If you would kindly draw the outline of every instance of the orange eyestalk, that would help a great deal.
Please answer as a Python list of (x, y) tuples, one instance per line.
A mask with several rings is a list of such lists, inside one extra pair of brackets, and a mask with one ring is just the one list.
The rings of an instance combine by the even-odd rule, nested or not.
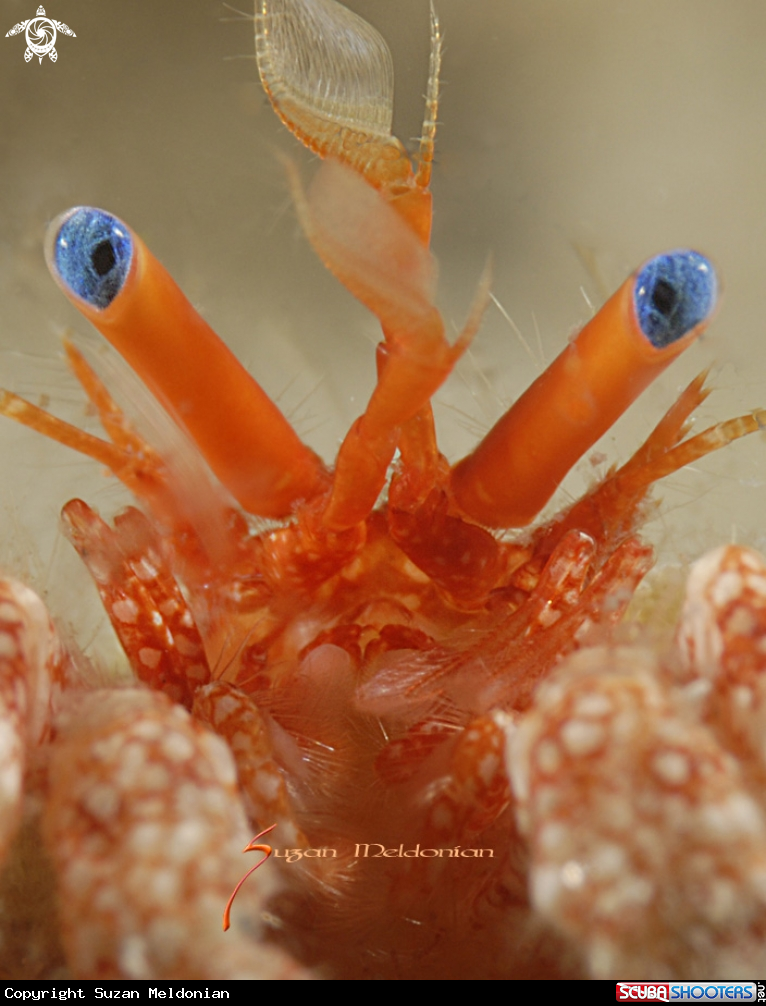
[(450, 479), (457, 506), (469, 517), (489, 527), (519, 527), (527, 524), (538, 514), (575, 462), (599, 439), (640, 394), (704, 330), (714, 311), (718, 287), (713, 266), (695, 251), (680, 250), (655, 257), (633, 274), (491, 430), (473, 453), (455, 466)]
[(133, 232), (118, 219), (96, 208), (78, 207), (56, 219), (50, 227), (46, 243), (46, 256), (50, 271), (68, 298), (123, 356), (173, 418), (190, 435), (219, 479), (249, 513), (276, 518), (288, 515), (296, 501), (314, 497), (327, 487), (327, 477), (320, 459), (305, 446), (271, 400), (187, 300), (168, 273)]

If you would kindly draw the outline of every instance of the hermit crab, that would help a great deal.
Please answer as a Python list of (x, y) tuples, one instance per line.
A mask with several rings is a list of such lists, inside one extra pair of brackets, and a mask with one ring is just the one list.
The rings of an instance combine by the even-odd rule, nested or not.
[[(339, 979), (700, 976), (733, 977), (761, 964), (766, 900), (766, 820), (760, 798), (764, 768), (760, 737), (766, 565), (757, 554), (731, 546), (705, 557), (692, 570), (676, 634), (659, 648), (623, 617), (654, 557), (639, 535), (655, 481), (762, 426), (761, 411), (688, 436), (689, 418), (705, 397), (704, 375), (691, 383), (634, 455), (563, 512), (533, 523), (562, 478), (636, 396), (695, 339), (715, 311), (717, 280), (709, 260), (688, 248), (662, 253), (640, 267), (468, 456), (452, 464), (439, 452), (430, 402), (476, 334), (489, 296), (489, 266), (458, 337), (449, 339), (436, 303), (429, 188), (437, 115), (442, 34), (434, 11), (425, 122), (415, 164), (391, 132), (391, 69), (387, 46), (370, 25), (333, 0), (258, 0), (255, 47), (262, 84), (282, 122), (323, 161), (307, 188), (292, 162), (284, 165), (302, 229), (326, 266), (381, 322), (375, 391), (328, 467), (197, 314), (137, 234), (106, 210), (78, 206), (52, 223), (46, 245), (47, 264), (65, 294), (122, 354), (167, 414), (159, 442), (138, 431), (81, 351), (67, 344), (68, 359), (107, 435), (94, 437), (6, 390), (0, 412), (96, 460), (130, 489), (136, 505), (104, 519), (80, 499), (65, 505), (61, 526), (88, 569), (137, 679), (129, 687), (93, 678), (74, 648), (63, 643), (38, 597), (16, 581), (4, 581), (0, 603), (2, 840), (6, 854), (24, 818), (47, 848), (66, 967), (77, 977)], [(249, 835), (266, 830), (275, 855), (240, 888), (226, 933), (220, 915), (244, 865), (239, 854)], [(43, 948), (40, 967), (52, 967), (57, 949)]]

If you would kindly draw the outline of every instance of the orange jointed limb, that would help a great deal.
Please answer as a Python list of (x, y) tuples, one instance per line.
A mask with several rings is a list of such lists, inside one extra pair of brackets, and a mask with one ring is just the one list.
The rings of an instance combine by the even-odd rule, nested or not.
[(379, 378), (364, 415), (356, 421), (340, 449), (335, 470), (332, 498), (324, 518), (327, 527), (342, 529), (364, 520), (374, 505), (396, 448), (400, 427), (424, 408), (444, 381), (477, 330), (486, 298), (483, 285), (464, 331), (452, 346), (446, 341), (443, 321), (434, 304), (435, 263), (420, 237), (384, 197), (349, 168), (331, 159), (322, 164), (307, 194), (294, 168), (287, 166), (297, 211), (305, 232), (325, 264), (355, 296), (379, 318), (386, 341), (379, 352)]
[(597, 541), (602, 552), (624, 538), (626, 531), (637, 526), (638, 517), (651, 486), (656, 482), (745, 436), (766, 428), (766, 410), (756, 410), (750, 414), (719, 423), (685, 440), (692, 413), (707, 398), (709, 391), (704, 385), (708, 372), (703, 372), (688, 385), (647, 438), (626, 463), (614, 471), (554, 521), (542, 526), (534, 535), (535, 551), (538, 556), (548, 556), (565, 534), (575, 529), (587, 534)]
[(388, 467), (393, 458), (403, 426), (420, 414), (430, 418), (430, 399), (448, 377), (457, 361), (469, 344), (478, 326), (483, 308), (474, 308), (461, 335), (452, 346), (444, 339), (441, 319), (435, 308), (424, 320), (423, 331), (406, 331), (382, 344), (380, 356), (387, 355), (365, 413), (350, 429), (339, 450), (334, 474), (332, 495), (322, 520), (330, 528), (341, 530), (365, 519), (372, 509), (385, 482)]
[(346, 287), (380, 319), (389, 349), (398, 358), (380, 379), (365, 414), (356, 421), (341, 447), (334, 474), (332, 498), (322, 518), (327, 528), (346, 529), (365, 519), (377, 500), (397, 445), (398, 428), (422, 410), (430, 410), (429, 399), (449, 373), (468, 339), (451, 349), (446, 342), (441, 319), (433, 306), (434, 267), (427, 250), (431, 233), (432, 199), (429, 187), (438, 110), (441, 37), (437, 16), (431, 11), (431, 56), (417, 172), (413, 170), (403, 145), (392, 135), (393, 93), (392, 61), (387, 45), (375, 29), (338, 3), (288, 3), (283, 0), (260, 0), (256, 5), (256, 53), (261, 80), (278, 116), (303, 144), (329, 162), (319, 173), (307, 198), (294, 166), (286, 165), (301, 223), (320, 257)]
[[(70, 367), (98, 413), (99, 419), (111, 442), (90, 434), (11, 393), (0, 389), (0, 413), (39, 433), (99, 462), (107, 468), (138, 498), (150, 504), (154, 514), (165, 522), (167, 527), (177, 527), (180, 502), (178, 488), (173, 485), (168, 466), (163, 458), (137, 433), (79, 350), (65, 339), (64, 346)], [(205, 538), (207, 547), (215, 549), (220, 543), (215, 522), (208, 520)], [(195, 495), (186, 515), (190, 515), (203, 497)]]
[(494, 427), (473, 454), (454, 466), (451, 486), (458, 506), (470, 517), (490, 527), (523, 526), (530, 522), (547, 502), (569, 469), (603, 434), (650, 383), (702, 332), (714, 309), (717, 291), (715, 274), (709, 262), (697, 253), (683, 250), (656, 257), (629, 279)]
[(296, 501), (318, 495), (327, 485), (322, 461), (302, 443), (279, 410), (186, 299), (167, 272), (135, 235), (122, 222), (100, 210), (79, 207), (52, 223), (47, 244), (48, 267), (67, 296), (123, 356), (176, 421), (191, 436), (217, 476), (248, 512), (276, 518), (287, 515)]
[(68, 365), (85, 392), (91, 404), (97, 411), (101, 425), (115, 446), (127, 452), (134, 452), (137, 456), (141, 454), (148, 456), (152, 451), (146, 442), (138, 435), (101, 380), (82, 354), (69, 339), (64, 338), (63, 343)]
[(766, 410), (756, 410), (749, 415), (742, 416), (718, 423), (711, 427), (667, 450), (659, 456), (651, 457), (643, 468), (635, 470), (632, 466), (627, 465), (615, 474), (614, 479), (621, 487), (625, 486), (634, 491), (661, 479), (687, 466), (743, 437), (759, 431), (766, 431)]
[(429, 403), (406, 423), (402, 426), (399, 441), (401, 464), (397, 477), (391, 484), (396, 486), (397, 505), (412, 506), (422, 502), (437, 482), (440, 466), (446, 467), (446, 462), (439, 453), (432, 408)]
[(128, 465), (128, 458), (120, 448), (49, 414), (44, 410), (5, 390), (0, 390), (0, 414), (16, 421), (103, 464), (120, 477), (120, 472)]

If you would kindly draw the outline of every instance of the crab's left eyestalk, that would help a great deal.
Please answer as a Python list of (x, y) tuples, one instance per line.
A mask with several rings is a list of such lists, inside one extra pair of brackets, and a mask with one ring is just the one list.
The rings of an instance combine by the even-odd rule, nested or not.
[(715, 311), (718, 287), (715, 271), (707, 259), (693, 250), (679, 250), (657, 256), (633, 274), (501, 419), (472, 454), (454, 467), (451, 478), (455, 500), (466, 515), (490, 527), (524, 527), (540, 512), (573, 464), (602, 436), (639, 395), (704, 329)]
[(272, 518), (287, 516), (297, 500), (313, 498), (326, 487), (327, 477), (320, 459), (305, 446), (271, 400), (186, 299), (169, 274), (134, 233), (119, 219), (99, 209), (79, 206), (52, 222), (46, 240), (46, 258), (50, 271), (66, 295), (122, 355), (175, 420), (190, 435), (220, 480), (248, 512)]

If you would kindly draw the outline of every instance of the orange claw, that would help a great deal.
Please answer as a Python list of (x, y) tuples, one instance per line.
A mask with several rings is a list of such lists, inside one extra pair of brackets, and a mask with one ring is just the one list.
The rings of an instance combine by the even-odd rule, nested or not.
[(67, 297), (122, 355), (176, 421), (192, 437), (216, 475), (248, 512), (268, 517), (286, 517), (297, 500), (314, 497), (326, 487), (327, 477), (320, 459), (303, 444), (279, 410), (188, 301), (167, 272), (132, 231), (123, 222), (99, 210), (80, 206), (52, 222), (46, 245), (48, 266)]
[(638, 396), (703, 330), (715, 309), (716, 279), (712, 265), (696, 252), (682, 250), (655, 257), (633, 274), (499, 421), (472, 454), (453, 467), (451, 479), (455, 501), (465, 514), (490, 527), (517, 527), (527, 525), (544, 506), (573, 464), (599, 439)]

